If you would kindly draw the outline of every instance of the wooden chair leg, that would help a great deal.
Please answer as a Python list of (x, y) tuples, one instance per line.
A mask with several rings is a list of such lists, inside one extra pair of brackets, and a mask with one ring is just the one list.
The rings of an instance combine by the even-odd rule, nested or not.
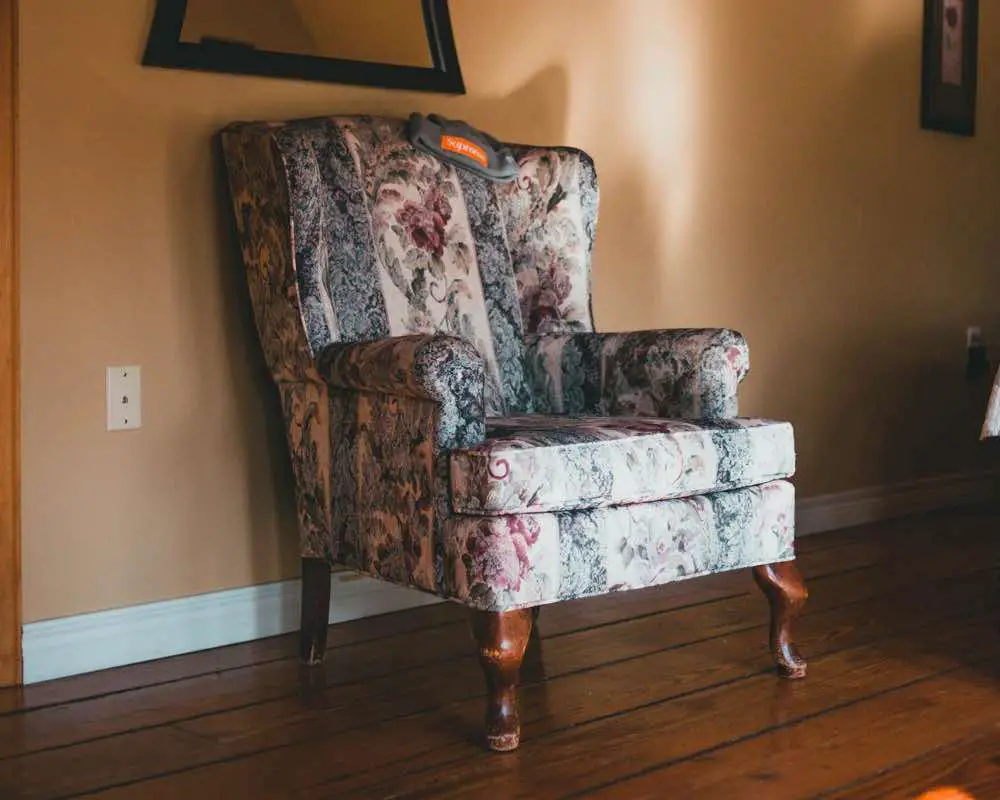
[(472, 611), (472, 628), (478, 647), (479, 660), (485, 674), (488, 696), (485, 723), (485, 736), (488, 749), (500, 752), (512, 751), (518, 747), (520, 738), (520, 722), (517, 695), (519, 672), (532, 627), (532, 613), (530, 608), (506, 612)]
[(303, 663), (310, 666), (322, 664), (325, 655), (329, 617), (330, 590), (331, 592), (330, 566), (327, 560), (322, 558), (302, 558), (302, 588), (300, 646), (300, 657)]
[(805, 677), (808, 665), (798, 652), (792, 636), (792, 625), (804, 606), (809, 595), (795, 561), (788, 561), (779, 563), (755, 567), (753, 571), (755, 581), (767, 597), (770, 605), (770, 645), (775, 664), (781, 677), (796, 679)]

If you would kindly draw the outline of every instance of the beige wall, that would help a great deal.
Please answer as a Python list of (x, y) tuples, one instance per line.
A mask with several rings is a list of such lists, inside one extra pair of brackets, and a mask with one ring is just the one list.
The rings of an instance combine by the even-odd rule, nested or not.
[[(983, 3), (980, 137), (968, 142), (918, 129), (920, 0), (756, 0), (557, 0), (508, 2), (501, 20), (479, 0), (453, 0), (454, 23), (469, 94), (460, 98), (142, 68), (139, 64), (153, 0), (29, 0), (22, 2), (23, 445), (24, 612), (27, 621), (250, 584), (294, 575), (297, 557), (291, 495), (278, 413), (258, 349), (209, 142), (212, 132), (231, 119), (438, 109), (519, 141), (580, 144), (595, 156), (604, 192), (595, 266), (595, 312), (603, 329), (698, 325), (734, 325), (750, 338), (753, 368), (744, 390), (744, 412), (792, 419), (798, 432), (800, 494), (810, 495), (996, 464), (996, 450), (975, 442), (985, 393), (962, 380), (965, 324), (1000, 324), (1000, 83), (989, 67), (1000, 54), (1000, 9)], [(111, 435), (104, 430), (104, 367), (125, 362), (143, 365), (144, 429)]]

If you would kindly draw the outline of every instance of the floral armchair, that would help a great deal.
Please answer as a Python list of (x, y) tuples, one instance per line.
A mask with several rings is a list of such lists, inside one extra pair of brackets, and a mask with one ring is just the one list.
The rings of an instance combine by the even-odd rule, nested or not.
[(518, 671), (537, 610), (543, 605), (749, 567), (772, 604), (771, 645), (779, 673), (800, 678), (807, 668), (791, 641), (790, 625), (807, 597), (793, 558), (795, 440), (789, 423), (737, 417), (737, 387), (748, 371), (748, 345), (730, 330), (688, 329), (608, 334), (593, 331), (589, 271), (599, 201), (593, 160), (577, 148), (514, 146), (520, 177), (498, 184), (417, 150), (406, 140), (404, 119), (335, 116), (280, 123), (234, 123), (223, 130), (221, 139), (260, 341), (281, 396), (296, 483), (303, 563), (302, 657), (309, 664), (323, 661), (332, 564), (344, 564), (379, 578), (468, 605), (488, 688), (485, 741), (495, 751), (516, 749), (520, 734), (516, 695)]

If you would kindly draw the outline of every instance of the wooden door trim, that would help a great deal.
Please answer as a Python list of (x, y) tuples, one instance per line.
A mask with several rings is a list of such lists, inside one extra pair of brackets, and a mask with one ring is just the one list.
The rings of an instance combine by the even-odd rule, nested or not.
[(0, 0), (0, 686), (20, 685), (22, 678), (21, 622), (20, 493), (20, 358), (18, 213), (17, 134), (18, 97), (18, 0)]

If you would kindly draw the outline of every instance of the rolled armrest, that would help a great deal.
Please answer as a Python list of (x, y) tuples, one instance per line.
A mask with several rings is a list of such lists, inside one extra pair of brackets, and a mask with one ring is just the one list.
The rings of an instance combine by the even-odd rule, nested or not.
[(527, 340), (527, 367), (538, 411), (545, 413), (584, 413), (617, 416), (646, 416), (700, 418), (720, 418), (736, 416), (738, 412), (738, 386), (749, 371), (749, 350), (743, 335), (730, 329), (674, 329), (611, 334), (587, 332), (533, 335)]
[(440, 407), (439, 426), (436, 437), (438, 448), (449, 449), (474, 445), (485, 438), (484, 394), (485, 390), (485, 366), (482, 358), (472, 345), (458, 338), (442, 335), (411, 335), (358, 343), (337, 343), (327, 346), (320, 355), (317, 366), (321, 376), (334, 388), (393, 395), (435, 402)]

